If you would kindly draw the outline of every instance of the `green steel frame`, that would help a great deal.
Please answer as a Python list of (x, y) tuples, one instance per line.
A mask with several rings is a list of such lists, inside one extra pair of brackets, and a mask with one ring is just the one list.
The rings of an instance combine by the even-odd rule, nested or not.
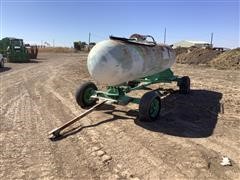
[(131, 97), (126, 94), (132, 91), (143, 89), (148, 86), (152, 84), (161, 83), (168, 83), (175, 82), (180, 83), (178, 82), (182, 79), (179, 77), (174, 75), (170, 68), (164, 71), (159, 73), (132, 81), (132, 82), (136, 84), (130, 85), (127, 83), (117, 86), (109, 86), (107, 87), (107, 91), (95, 91), (95, 92), (91, 97), (91, 98), (108, 100), (119, 104), (125, 105), (129, 103), (129, 102), (139, 104), (141, 98)]

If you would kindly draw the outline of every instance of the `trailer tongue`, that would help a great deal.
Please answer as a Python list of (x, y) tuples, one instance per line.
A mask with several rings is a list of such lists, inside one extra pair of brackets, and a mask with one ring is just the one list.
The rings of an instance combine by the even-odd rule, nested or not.
[(68, 127), (79, 120), (84, 117), (90, 113), (98, 107), (99, 107), (108, 101), (105, 101), (107, 100), (103, 101), (102, 101), (95, 105), (89, 109), (87, 110), (83, 113), (78, 116), (67, 122), (61, 126), (54, 129), (47, 134), (49, 134), (49, 138), (51, 139), (54, 139), (60, 137), (60, 132)]

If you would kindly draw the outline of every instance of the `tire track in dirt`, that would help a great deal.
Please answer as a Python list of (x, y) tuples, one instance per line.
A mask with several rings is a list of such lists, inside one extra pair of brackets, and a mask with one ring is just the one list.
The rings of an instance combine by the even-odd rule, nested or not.
[[(17, 165), (17, 171), (12, 167), (13, 165), (11, 164), (11, 171), (6, 171), (5, 178), (9, 177), (28, 178), (34, 178), (34, 176), (27, 177), (28, 174), (34, 174), (28, 169), (34, 168), (34, 165), (38, 164), (32, 164), (32, 160), (40, 160), (37, 152), (36, 147), (38, 143), (34, 143), (38, 138), (38, 132), (35, 126), (37, 121), (36, 119), (39, 114), (35, 114), (35, 108), (33, 104), (30, 96), (27, 92), (26, 87), (22, 87), (20, 91), (24, 92), (21, 97), (16, 100), (18, 104), (8, 108), (7, 117), (9, 117), (12, 119), (6, 119), (11, 123), (13, 128), (14, 134), (17, 134), (17, 140), (15, 145), (17, 147), (14, 152), (7, 150), (6, 151), (14, 154), (15, 153), (19, 154), (18, 161), (21, 161)], [(44, 173), (42, 165), (35, 167), (35, 172), (36, 171), (40, 171)], [(15, 107), (18, 110), (10, 117), (8, 112), (10, 112), (12, 112)], [(9, 142), (11, 142), (11, 136), (10, 136), (4, 144), (8, 145)], [(41, 172), (36, 172), (35, 177), (41, 176)], [(39, 145), (37, 149), (42, 149)], [(27, 156), (31, 153), (31, 158)], [(26, 167), (21, 166), (22, 163)], [(33, 151), (32, 147), (35, 147)], [(41, 158), (41, 159), (45, 156), (42, 156)], [(50, 170), (52, 169), (47, 168)], [(6, 128), (6, 123), (5, 126)]]
[[(12, 171), (14, 165), (11, 164), (11, 171), (10, 173), (7, 166), (5, 163), (3, 172), (7, 172), (2, 177), (30, 178), (41, 177), (41, 178), (48, 177), (56, 177), (61, 177), (61, 173), (62, 174), (62, 178), (66, 177), (70, 178), (74, 176), (75, 173), (71, 174), (71, 169), (66, 169), (67, 173), (63, 174), (65, 168), (62, 165), (66, 164), (65, 160), (69, 159), (69, 162), (74, 159), (70, 158), (72, 154), (77, 154), (70, 151), (70, 153), (68, 157), (64, 159), (61, 158), (61, 156), (66, 157), (66, 153), (65, 149), (60, 153), (56, 152), (56, 147), (49, 150), (48, 146), (52, 144), (46, 137), (45, 131), (47, 130), (48, 123), (41, 117), (41, 113), (39, 113), (35, 116), (40, 118), (36, 120), (33, 111), (37, 109), (37, 107), (33, 102), (35, 94), (33, 94), (33, 89), (31, 89), (35, 81), (37, 82), (41, 79), (37, 78), (29, 81), (28, 74), (24, 76), (25, 83), (25, 87), (23, 87), (23, 92), (26, 88), (30, 94), (25, 93), (17, 102), (21, 102), (8, 109), (9, 110), (14, 107), (20, 110), (15, 113), (12, 117), (14, 122), (19, 122), (24, 125), (18, 126), (15, 127), (21, 130), (20, 135), (24, 133), (24, 138), (19, 138), (18, 140), (19, 144), (14, 145), (19, 147), (15, 149), (13, 153), (23, 154), (17, 157), (19, 162), (16, 167), (17, 171)], [(79, 178), (81, 177), (85, 179), (91, 177), (92, 172), (85, 173), (85, 175), (75, 172)], [(26, 154), (32, 154), (29, 158), (24, 155)], [(24, 153), (21, 152), (24, 148), (26, 152)], [(52, 115), (48, 111), (47, 116)], [(24, 119), (29, 119), (30, 121), (24, 121)], [(42, 134), (42, 131), (44, 131), (44, 135), (38, 136)], [(27, 141), (27, 143), (23, 145), (22, 143)], [(73, 169), (78, 169), (76, 165)], [(24, 164), (25, 167), (18, 165)], [(8, 140), (7, 142), (1, 144), (8, 144)], [(46, 151), (41, 151), (42, 148)], [(48, 168), (53, 166), (53, 169)], [(57, 117), (53, 117), (54, 120)], [(28, 144), (28, 138), (29, 140), (29, 146)], [(34, 149), (30, 148), (34, 146)], [(11, 153), (11, 151), (5, 150), (7, 151)], [(81, 169), (83, 169), (81, 165)], [(4, 139), (7, 140), (8, 138)], [(43, 142), (45, 143), (38, 143)], [(58, 160), (63, 159), (60, 161)]]
[[(57, 162), (54, 163), (58, 165), (58, 171), (57, 176), (63, 178), (71, 178), (75, 177), (87, 179), (85, 178), (91, 178), (91, 176), (95, 174), (92, 172), (87, 168), (82, 168), (87, 165), (83, 160), (87, 158), (81, 157), (82, 161), (77, 160), (79, 154), (84, 154), (79, 152), (74, 148), (73, 148), (75, 144), (71, 143), (67, 141), (67, 143), (63, 146), (65, 147), (59, 147), (61, 148), (56, 147), (52, 150), (51, 154), (55, 154), (53, 159)], [(48, 80), (43, 83), (45, 84), (37, 85), (40, 87), (35, 87), (35, 92), (37, 88), (41, 90), (36, 94), (38, 94), (43, 97), (49, 97), (46, 99), (47, 98), (42, 99), (42, 101), (39, 105), (40, 109), (42, 103), (47, 105), (45, 108), (41, 109), (42, 114), (45, 114), (42, 116), (45, 122), (45, 128), (41, 127), (43, 133), (42, 138), (46, 139), (47, 131), (49, 131), (49, 124), (50, 126), (52, 120), (55, 119), (59, 119), (59, 115), (55, 115), (59, 113), (54, 113), (49, 111), (48, 107), (52, 107), (57, 108), (53, 111), (62, 112), (58, 114), (62, 114), (65, 118), (66, 115), (63, 114), (66, 111), (61, 107), (63, 107), (61, 103), (58, 102), (56, 98), (52, 94), (47, 87), (49, 82)], [(47, 75), (49, 75), (48, 79), (54, 78), (55, 74), (55, 70), (53, 73)], [(51, 143), (48, 139), (48, 144)], [(79, 172), (78, 169), (82, 169)], [(67, 154), (66, 152), (67, 149)], [(81, 162), (83, 163), (78, 163)]]

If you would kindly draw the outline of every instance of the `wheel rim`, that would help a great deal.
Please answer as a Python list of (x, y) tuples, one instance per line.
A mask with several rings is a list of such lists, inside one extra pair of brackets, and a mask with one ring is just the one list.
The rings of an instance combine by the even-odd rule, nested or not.
[(160, 107), (160, 103), (158, 99), (156, 97), (152, 102), (150, 106), (150, 108), (149, 113), (152, 118), (156, 118), (158, 116)]
[(94, 93), (94, 89), (90, 88), (87, 88), (84, 93), (83, 98), (84, 102), (88, 104), (90, 104), (94, 101), (93, 100), (91, 97)]

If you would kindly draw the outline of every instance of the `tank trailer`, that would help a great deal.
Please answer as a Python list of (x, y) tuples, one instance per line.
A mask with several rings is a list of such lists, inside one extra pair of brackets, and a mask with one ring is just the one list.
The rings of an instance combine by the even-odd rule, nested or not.
[(106, 86), (106, 91), (98, 90), (97, 86), (92, 82), (85, 82), (78, 88), (75, 95), (76, 101), (81, 108), (87, 109), (87, 111), (60, 127), (49, 132), (52, 138), (59, 137), (61, 131), (78, 120), (91, 112), (96, 108), (106, 103), (125, 105), (129, 103), (135, 103), (139, 105), (138, 114), (138, 119), (141, 121), (153, 121), (159, 118), (161, 107), (161, 98), (164, 94), (158, 89), (147, 92), (140, 98), (132, 97), (128, 95), (129, 92), (143, 89), (150, 85), (158, 83), (167, 83), (176, 82), (179, 89), (179, 93), (184, 94), (188, 94), (190, 91), (190, 78), (187, 76), (180, 77), (175, 75), (170, 68), (171, 68), (175, 61), (175, 54), (172, 48), (164, 44), (157, 44), (153, 37), (149, 35), (144, 35), (134, 34), (129, 38), (125, 38), (112, 36), (107, 40), (97, 43), (91, 50), (88, 56), (87, 65), (88, 70), (92, 78), (99, 83)]

